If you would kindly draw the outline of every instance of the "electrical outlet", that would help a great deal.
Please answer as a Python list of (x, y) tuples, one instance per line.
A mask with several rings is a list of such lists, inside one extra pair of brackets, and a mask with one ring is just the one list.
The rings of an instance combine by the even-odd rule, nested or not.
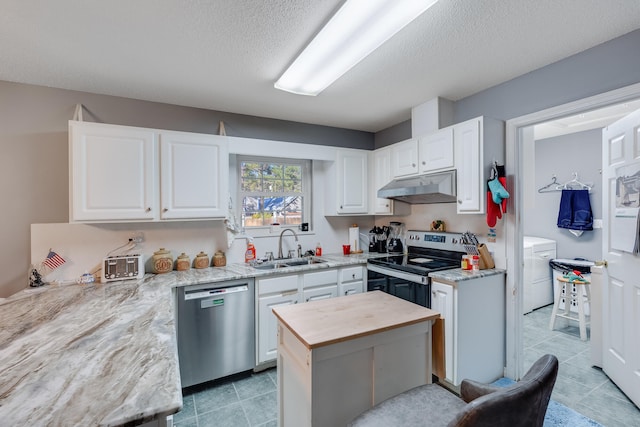
[(139, 231), (132, 233), (129, 238), (131, 242), (136, 243), (142, 243), (144, 240), (144, 236), (143, 232)]

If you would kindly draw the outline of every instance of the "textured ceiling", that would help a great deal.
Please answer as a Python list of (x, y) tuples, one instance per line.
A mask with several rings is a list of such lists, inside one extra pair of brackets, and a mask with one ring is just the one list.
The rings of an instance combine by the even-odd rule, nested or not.
[(112, 0), (108, 1), (76, 0), (37, 1), (0, 0), (0, 80), (26, 83), (266, 117), (370, 131), (377, 131), (410, 118), (411, 107), (438, 96), (457, 100), (619, 36), (640, 27), (640, 0), (442, 0), (316, 97), (299, 96), (273, 89), (273, 83), (337, 8), (342, 0)]

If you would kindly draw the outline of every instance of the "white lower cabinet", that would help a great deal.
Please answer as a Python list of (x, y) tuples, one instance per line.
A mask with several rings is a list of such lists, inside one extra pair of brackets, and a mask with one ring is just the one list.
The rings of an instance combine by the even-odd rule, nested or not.
[(257, 303), (258, 311), (256, 318), (257, 346), (257, 364), (261, 364), (275, 359), (277, 355), (277, 320), (272, 312), (272, 308), (284, 305), (297, 304), (299, 301), (299, 274), (280, 276), (262, 279), (256, 278), (256, 287), (258, 295)]
[(364, 292), (365, 288), (364, 284), (366, 280), (366, 267), (359, 266), (355, 267), (346, 267), (339, 270), (339, 288), (338, 292), (339, 296), (345, 296)]
[(366, 266), (359, 265), (339, 268), (324, 269), (303, 273), (256, 278), (256, 307), (257, 311), (256, 320), (256, 365), (272, 363), (276, 360), (277, 352), (277, 321), (272, 311), (274, 307), (331, 298), (365, 292)]
[(435, 278), (432, 282), (432, 309), (439, 312), (444, 320), (445, 352), (445, 381), (457, 387), (463, 379), (470, 379), (481, 382), (490, 383), (503, 376), (505, 361), (505, 282), (503, 273), (494, 275), (459, 281), (453, 284), (440, 282)]
[(303, 290), (302, 293), (304, 302), (307, 302), (316, 300), (333, 298), (337, 296), (338, 289), (337, 282), (338, 275), (337, 270), (331, 269), (333, 270), (325, 270), (303, 274), (302, 281)]

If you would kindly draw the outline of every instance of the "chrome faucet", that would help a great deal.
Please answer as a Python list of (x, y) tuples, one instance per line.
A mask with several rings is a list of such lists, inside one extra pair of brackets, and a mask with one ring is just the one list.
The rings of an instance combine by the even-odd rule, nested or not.
[[(278, 248), (278, 258), (281, 259), (283, 258), (282, 245), (283, 235), (286, 231), (290, 231), (293, 235), (295, 239), (296, 242), (298, 242), (298, 237), (294, 230), (289, 228), (285, 228), (280, 234)], [(298, 244), (298, 254), (300, 254), (301, 250), (301, 246), (302, 245)]]

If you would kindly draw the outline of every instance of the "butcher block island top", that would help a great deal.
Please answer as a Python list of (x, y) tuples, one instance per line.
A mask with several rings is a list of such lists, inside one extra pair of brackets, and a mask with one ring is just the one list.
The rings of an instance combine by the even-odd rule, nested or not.
[(313, 301), (303, 304), (273, 307), (273, 311), (278, 321), (278, 426), (283, 427), (330, 427), (345, 425), (363, 411), (392, 396), (431, 381), (431, 325), (439, 313), (380, 291), (375, 291), (329, 299)]
[(337, 298), (310, 302), (305, 304), (274, 307), (273, 311), (276, 317), (309, 349), (320, 347), (417, 323), (438, 318), (440, 313), (380, 291), (374, 291)]

